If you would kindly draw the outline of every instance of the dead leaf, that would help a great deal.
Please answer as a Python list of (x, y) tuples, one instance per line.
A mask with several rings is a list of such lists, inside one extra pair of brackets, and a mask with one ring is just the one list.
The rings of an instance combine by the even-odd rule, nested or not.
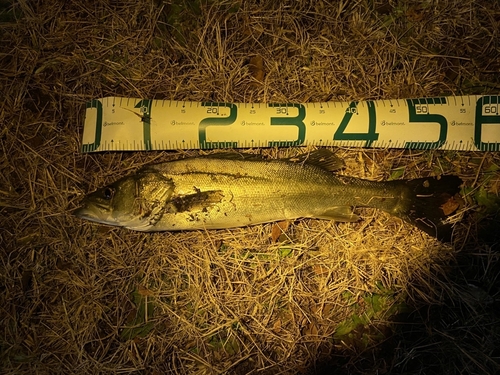
[(281, 323), (281, 319), (277, 319), (273, 324), (272, 331), (277, 334), (281, 331), (282, 324)]
[(440, 206), (440, 207), (443, 212), (445, 216), (447, 216), (451, 214), (457, 210), (461, 205), (459, 200), (455, 198), (457, 197), (450, 197), (444, 204)]
[(248, 65), (249, 67), (250, 72), (252, 76), (255, 80), (259, 82), (263, 82), (264, 80), (265, 73), (264, 66), (264, 62), (262, 56), (258, 55), (254, 55), (256, 56), (251, 57)]
[(330, 270), (329, 268), (323, 265), (319, 264), (315, 264), (314, 266), (313, 264), (313, 270), (315, 274), (319, 276), (323, 276), (328, 275), (328, 274)]
[(313, 322), (311, 322), (304, 328), (303, 333), (304, 335), (317, 336), (318, 336), (318, 329), (317, 325)]
[(426, 18), (427, 14), (427, 13), (422, 7), (418, 6), (412, 6), (407, 10), (406, 15), (411, 22), (420, 22)]
[(278, 241), (279, 240), (281, 235), (288, 229), (290, 223), (287, 221), (282, 221), (275, 223), (272, 227), (271, 234), (271, 238), (273, 243)]
[(138, 285), (138, 289), (137, 291), (139, 295), (144, 296), (153, 296), (154, 294), (154, 293), (145, 287), (141, 285)]
[(332, 312), (335, 308), (335, 305), (332, 303), (325, 303), (323, 307), (322, 316), (325, 317), (330, 317)]

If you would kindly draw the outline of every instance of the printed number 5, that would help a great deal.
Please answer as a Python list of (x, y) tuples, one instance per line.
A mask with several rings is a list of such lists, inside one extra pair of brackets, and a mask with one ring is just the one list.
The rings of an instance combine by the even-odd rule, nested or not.
[[(427, 149), (432, 149), (441, 147), (445, 143), (447, 136), (447, 130), (448, 126), (446, 118), (442, 115), (429, 113), (427, 104), (446, 104), (446, 98), (428, 98), (424, 99), (407, 99), (409, 115), (409, 122), (429, 123), (438, 124), (440, 125), (439, 139), (435, 142), (407, 142), (404, 148)], [(415, 134), (419, 134), (416, 131)]]

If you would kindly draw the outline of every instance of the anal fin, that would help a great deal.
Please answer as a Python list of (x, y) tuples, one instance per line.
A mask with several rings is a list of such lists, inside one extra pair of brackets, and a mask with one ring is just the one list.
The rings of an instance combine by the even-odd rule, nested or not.
[(331, 207), (315, 216), (317, 218), (321, 219), (332, 220), (342, 222), (354, 222), (359, 220), (359, 216), (353, 213), (349, 206), (338, 206), (334, 207)]

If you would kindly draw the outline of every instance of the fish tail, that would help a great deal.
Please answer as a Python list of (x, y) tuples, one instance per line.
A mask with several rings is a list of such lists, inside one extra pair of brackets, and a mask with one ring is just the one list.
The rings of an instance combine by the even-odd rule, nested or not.
[(405, 190), (408, 192), (409, 203), (407, 210), (398, 214), (402, 219), (411, 223), (422, 230), (444, 242), (450, 242), (453, 230), (453, 226), (447, 219), (456, 212), (461, 205), (462, 200), (458, 195), (462, 181), (458, 176), (450, 175), (437, 177), (421, 178), (410, 180), (398, 181), (406, 186)]

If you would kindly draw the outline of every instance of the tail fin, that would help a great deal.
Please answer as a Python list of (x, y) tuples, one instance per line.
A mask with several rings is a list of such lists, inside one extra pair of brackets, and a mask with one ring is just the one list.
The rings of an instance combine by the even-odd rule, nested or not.
[(444, 242), (450, 242), (452, 233), (452, 224), (444, 222), (448, 217), (455, 213), (461, 205), (461, 199), (458, 195), (462, 181), (459, 177), (451, 175), (446, 176), (423, 178), (403, 181), (409, 190), (410, 196), (410, 207), (408, 211), (399, 215), (403, 219), (411, 223), (422, 230)]

